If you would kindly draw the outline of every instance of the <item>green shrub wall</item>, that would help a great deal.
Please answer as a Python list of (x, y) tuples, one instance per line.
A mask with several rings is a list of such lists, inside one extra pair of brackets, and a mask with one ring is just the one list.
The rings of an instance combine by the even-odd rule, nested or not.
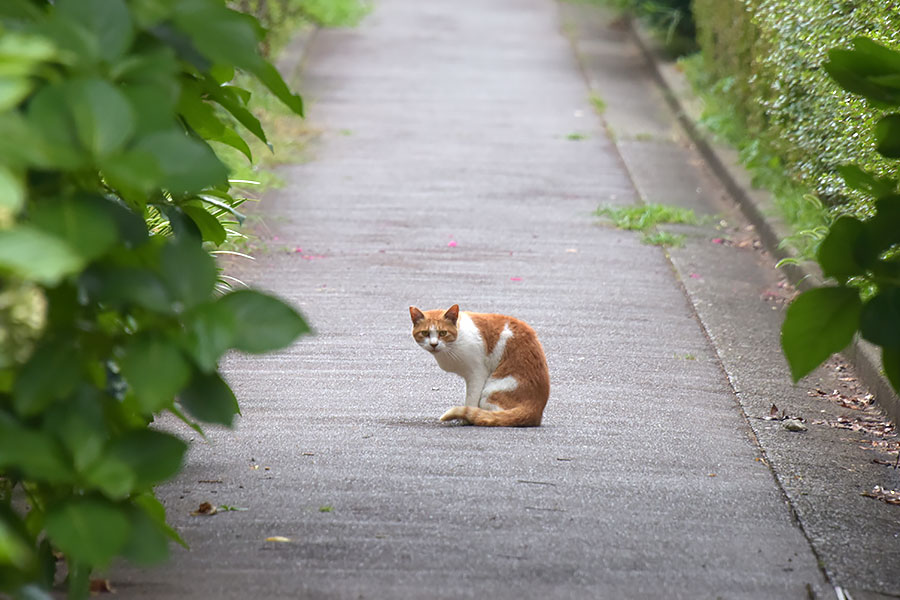
[(866, 36), (894, 48), (900, 48), (900, 11), (893, 2), (876, 2), (865, 0), (693, 0), (693, 11), (705, 70), (729, 84), (717, 86), (728, 98), (751, 138), (758, 139), (779, 158), (788, 176), (816, 193), (826, 204), (840, 207), (841, 211), (870, 212), (865, 199), (845, 186), (834, 168), (853, 161), (880, 174), (892, 174), (896, 168), (876, 153), (871, 132), (875, 120), (883, 113), (863, 99), (842, 90), (821, 68), (830, 48), (848, 46), (853, 37)]

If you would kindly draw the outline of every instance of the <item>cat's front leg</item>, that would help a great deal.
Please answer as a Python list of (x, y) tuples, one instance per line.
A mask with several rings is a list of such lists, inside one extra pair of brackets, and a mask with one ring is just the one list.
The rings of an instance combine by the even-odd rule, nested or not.
[(466, 401), (464, 405), (478, 407), (480, 403), (485, 382), (485, 379), (475, 378), (466, 380)]

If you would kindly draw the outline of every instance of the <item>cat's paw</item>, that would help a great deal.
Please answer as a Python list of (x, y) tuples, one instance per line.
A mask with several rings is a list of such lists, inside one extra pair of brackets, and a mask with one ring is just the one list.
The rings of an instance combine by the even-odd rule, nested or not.
[(465, 407), (461, 406), (455, 406), (448, 410), (440, 417), (440, 421), (446, 421), (458, 419), (465, 420)]

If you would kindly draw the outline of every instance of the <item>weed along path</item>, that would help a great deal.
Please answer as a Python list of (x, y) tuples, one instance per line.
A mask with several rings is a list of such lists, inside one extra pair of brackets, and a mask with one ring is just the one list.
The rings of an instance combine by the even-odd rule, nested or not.
[[(320, 32), (311, 47), (302, 84), (311, 122), (324, 131), (308, 164), (283, 168), (286, 186), (264, 198), (268, 248), (240, 276), (297, 304), (317, 332), (279, 355), (231, 357), (224, 366), (243, 408), (235, 431), (211, 431), (209, 444), (194, 440), (185, 472), (160, 490), (168, 513), (192, 549), (177, 549), (170, 564), (144, 571), (121, 565), (109, 575), (122, 598), (826, 598), (833, 594), (807, 538), (762, 452), (711, 343), (665, 251), (626, 231), (597, 226), (597, 204), (630, 205), (639, 200), (630, 172), (598, 116), (554, 2), (542, 0), (508, 2), (381, 0), (358, 29)], [(464, 398), (463, 380), (444, 372), (412, 341), (407, 307), (438, 308), (457, 303), (465, 310), (512, 314), (535, 327), (549, 360), (552, 390), (542, 427), (525, 429), (476, 428), (438, 423), (438, 416)], [(203, 501), (222, 508), (213, 516), (191, 516)]]

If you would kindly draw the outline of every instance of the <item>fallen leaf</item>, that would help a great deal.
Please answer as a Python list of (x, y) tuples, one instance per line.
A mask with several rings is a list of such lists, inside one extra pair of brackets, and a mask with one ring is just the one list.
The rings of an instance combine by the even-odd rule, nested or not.
[(290, 538), (281, 536), (270, 536), (272, 537), (267, 537), (265, 541), (269, 542), (288, 543), (292, 541)]
[(876, 485), (871, 492), (864, 492), (860, 495), (867, 497), (878, 499), (888, 504), (900, 505), (900, 491), (894, 490), (887, 490), (878, 485)]
[(568, 248), (564, 251), (567, 253), (578, 253), (578, 249), (574, 248)]
[(114, 590), (111, 585), (108, 579), (90, 579), (90, 593), (114, 593)]
[(710, 473), (709, 472), (708, 477), (715, 477), (718, 475), (715, 473)]
[(208, 502), (204, 502), (199, 505), (198, 510), (192, 511), (191, 516), (211, 516), (216, 514), (218, 510), (215, 506)]

